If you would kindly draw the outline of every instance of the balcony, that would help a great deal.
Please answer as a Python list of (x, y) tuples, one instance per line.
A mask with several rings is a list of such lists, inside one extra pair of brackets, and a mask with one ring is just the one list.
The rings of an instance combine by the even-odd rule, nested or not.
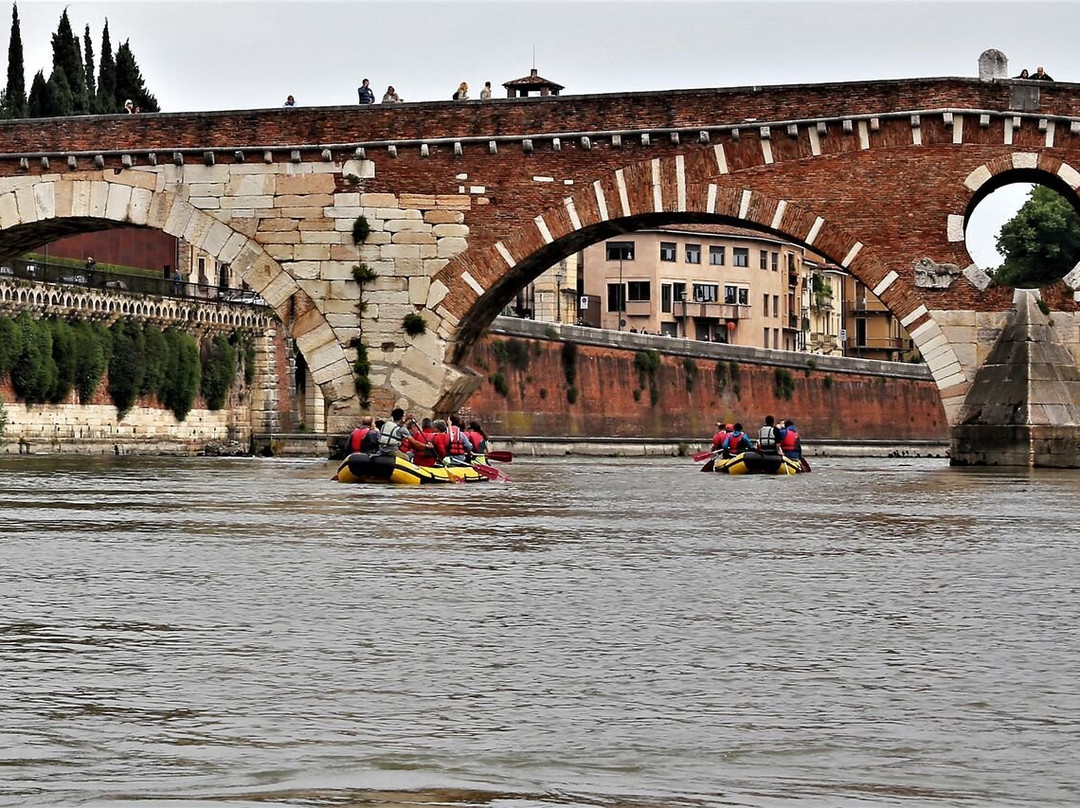
[(721, 320), (741, 320), (749, 317), (751, 306), (745, 305), (710, 302), (675, 301), (673, 305), (673, 315), (678, 318), (687, 318)]

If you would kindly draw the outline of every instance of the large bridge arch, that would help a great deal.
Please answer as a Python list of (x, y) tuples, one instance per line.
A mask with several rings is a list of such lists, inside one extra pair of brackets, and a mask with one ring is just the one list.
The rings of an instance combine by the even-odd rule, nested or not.
[[(652, 159), (620, 167), (544, 210), (523, 217), (527, 222), (495, 244), (463, 252), (432, 279), (443, 298), (434, 302), (454, 301), (450, 317), (457, 322), (446, 361), (464, 364), (476, 339), (519, 290), (553, 264), (588, 245), (619, 234), (665, 224), (682, 223), (729, 223), (768, 232), (814, 251), (848, 270), (871, 290), (906, 328), (928, 363), (939, 389), (960, 398), (971, 381), (939, 324), (915, 293), (912, 269), (870, 247), (842, 221), (831, 220), (806, 203), (773, 196), (740, 183), (740, 174), (729, 171), (722, 147), (712, 145), (694, 154)], [(986, 288), (986, 274), (969, 262), (971, 285)], [(951, 235), (952, 219), (941, 230), (942, 242)], [(977, 202), (973, 190), (966, 216)], [(456, 404), (451, 400), (442, 403), (449, 409)], [(485, 289), (484, 279), (493, 280)]]
[[(252, 235), (189, 203), (181, 177), (167, 175), (164, 167), (159, 171), (103, 172), (96, 176), (51, 176), (0, 178), (0, 261), (7, 260), (34, 247), (68, 235), (134, 226), (158, 229), (196, 247), (222, 263), (227, 263), (251, 287), (259, 290), (286, 325), (316, 382), (322, 388), (326, 400), (345, 408), (356, 408), (350, 369), (343, 345), (318, 305)], [(153, 304), (124, 301), (116, 304), (120, 314), (144, 315), (153, 313)], [(201, 320), (210, 325), (227, 325), (224, 313), (200, 312)], [(73, 294), (69, 289), (48, 293), (54, 304)], [(40, 291), (33, 300), (20, 298), (38, 307), (45, 302)], [(29, 294), (19, 289), (18, 296)]]

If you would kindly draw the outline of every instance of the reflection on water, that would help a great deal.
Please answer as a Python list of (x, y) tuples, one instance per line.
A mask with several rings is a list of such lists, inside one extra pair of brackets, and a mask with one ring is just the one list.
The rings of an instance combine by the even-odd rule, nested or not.
[(505, 467), (513, 482), (411, 489), (332, 484), (332, 463), (257, 459), (0, 458), (0, 804), (362, 805), (413, 802), (501, 805), (1074, 805), (1080, 802), (1080, 702), (1074, 683), (1080, 660), (1079, 473), (948, 469), (941, 460), (814, 459), (814, 474), (783, 478), (702, 475), (688, 459), (521, 460)]

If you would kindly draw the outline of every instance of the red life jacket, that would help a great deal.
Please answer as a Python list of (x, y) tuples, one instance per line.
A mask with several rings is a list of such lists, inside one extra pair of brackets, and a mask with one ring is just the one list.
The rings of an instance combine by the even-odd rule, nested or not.
[(785, 431), (779, 445), (783, 452), (788, 453), (795, 450), (797, 445), (798, 435), (797, 431), (793, 428), (789, 427)]
[(416, 430), (413, 434), (414, 439), (412, 442), (414, 449), (414, 462), (419, 466), (429, 467), (434, 466), (437, 458), (436, 450), (424, 444), (433, 441), (434, 430)]
[(466, 450), (462, 438), (462, 430), (458, 427), (451, 425), (449, 428), (449, 443), (448, 454), (452, 456), (465, 456)]
[(737, 454), (745, 450), (747, 442), (749, 442), (744, 432), (737, 433), (733, 432), (728, 435), (728, 451), (732, 454)]
[(479, 432), (472, 430), (465, 430), (466, 435), (472, 443), (476, 453), (482, 453), (486, 448), (484, 445), (485, 441), (484, 437)]
[(722, 447), (724, 439), (730, 434), (725, 430), (722, 429), (717, 432), (712, 441), (712, 446), (713, 450), (718, 450)]
[(350, 453), (355, 453), (360, 451), (360, 447), (363, 439), (369, 430), (369, 427), (357, 427), (351, 434), (348, 447)]

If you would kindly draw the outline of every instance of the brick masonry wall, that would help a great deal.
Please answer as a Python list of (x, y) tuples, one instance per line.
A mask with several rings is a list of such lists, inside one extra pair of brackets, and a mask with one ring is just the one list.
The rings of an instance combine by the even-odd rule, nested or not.
[[(741, 421), (747, 428), (759, 424), (766, 413), (796, 421), (804, 438), (871, 440), (948, 440), (949, 430), (937, 387), (930, 381), (809, 369), (789, 371), (794, 388), (790, 400), (778, 395), (775, 367), (739, 362), (737, 382), (732, 379), (729, 363), (720, 386), (716, 360), (693, 359), (697, 371), (691, 383), (685, 357), (663, 355), (656, 378), (659, 400), (652, 404), (648, 377), (643, 385), (632, 350), (577, 345), (576, 380), (578, 402), (569, 404), (561, 341), (490, 336), (479, 342), (475, 355), (476, 370), (486, 378), (461, 411), (468, 418), (477, 417), (491, 435), (554, 437), (564, 436), (687, 439), (712, 437), (716, 421)], [(527, 367), (516, 367), (497, 346), (509, 339), (521, 342), (525, 350), (514, 355), (527, 357)], [(501, 372), (510, 389), (506, 396), (499, 394), (490, 377)]]
[[(962, 227), (971, 205), (1001, 182), (1039, 178), (1071, 193), (1080, 185), (1080, 86), (1061, 83), (1026, 88), (1004, 81), (947, 78), (482, 101), (126, 116), (0, 122), (0, 176), (10, 192), (0, 195), (0, 223), (5, 223), (0, 251), (96, 204), (82, 200), (81, 178), (109, 191), (98, 207), (121, 209), (129, 196), (117, 184), (132, 183), (130, 219), (177, 234), (233, 264), (286, 321), (331, 408), (331, 422), (355, 415), (348, 345), (358, 333), (348, 225), (361, 212), (372, 220), (374, 233), (358, 257), (379, 264), (363, 334), (371, 347), (376, 400), (456, 403), (462, 388), (445, 363), (466, 363), (472, 344), (515, 292), (555, 260), (624, 229), (666, 222), (737, 221), (807, 243), (863, 280), (904, 323), (922, 351), (951, 412), (956, 410), (975, 369), (961, 365), (930, 311), (1002, 312), (1011, 306), (1011, 292), (960, 278), (947, 289), (916, 289), (912, 263), (924, 257), (969, 268)], [(401, 336), (401, 317), (408, 310), (420, 311), (432, 326), (427, 337), (410, 341)], [(1052, 307), (1075, 311), (1073, 292), (1061, 283), (1046, 293)]]

